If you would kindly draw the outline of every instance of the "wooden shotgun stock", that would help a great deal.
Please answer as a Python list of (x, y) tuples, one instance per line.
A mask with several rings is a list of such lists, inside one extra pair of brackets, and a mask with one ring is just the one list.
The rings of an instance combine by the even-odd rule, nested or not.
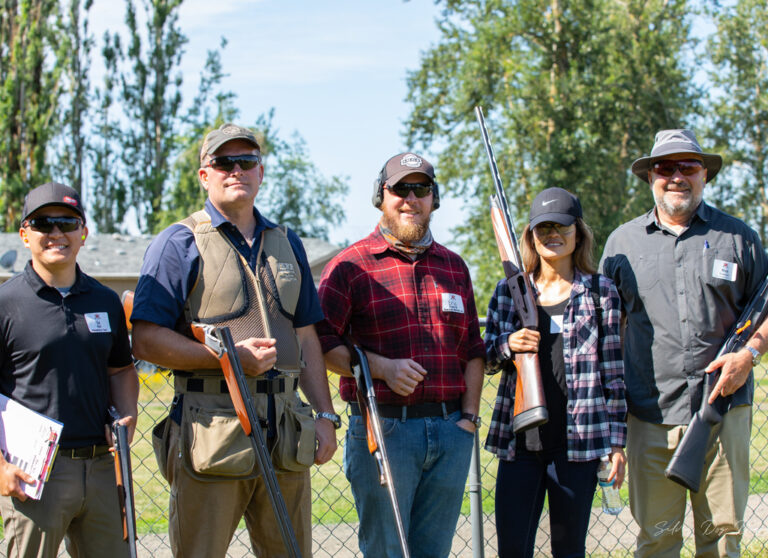
[[(494, 232), (508, 286), (521, 327), (534, 330), (538, 330), (538, 315), (534, 293), (529, 276), (522, 263), (517, 240), (509, 213), (506, 196), (502, 185), (485, 122), (482, 110), (479, 106), (474, 109), (480, 126), (486, 153), (488, 157), (496, 193), (490, 197), (490, 212)], [(537, 353), (515, 353), (515, 364), (517, 373), (513, 419), (513, 430), (516, 434), (544, 424), (548, 421), (548, 415)]]

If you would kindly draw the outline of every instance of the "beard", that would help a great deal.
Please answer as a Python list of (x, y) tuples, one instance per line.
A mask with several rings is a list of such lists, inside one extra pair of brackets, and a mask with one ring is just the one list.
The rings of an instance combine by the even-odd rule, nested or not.
[(660, 196), (654, 190), (653, 194), (656, 205), (666, 214), (673, 217), (691, 217), (703, 199), (703, 191), (696, 195), (691, 191), (686, 198), (674, 203), (666, 199), (668, 192), (663, 192)]
[(432, 215), (430, 213), (424, 218), (422, 222), (404, 224), (400, 222), (397, 213), (393, 216), (385, 212), (382, 216), (381, 223), (385, 228), (389, 229), (396, 238), (405, 244), (412, 244), (424, 238), (428, 231)]

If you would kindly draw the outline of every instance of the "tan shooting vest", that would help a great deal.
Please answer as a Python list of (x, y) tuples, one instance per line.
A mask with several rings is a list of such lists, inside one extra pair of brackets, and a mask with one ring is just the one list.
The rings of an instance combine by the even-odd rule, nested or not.
[(301, 287), (300, 269), (284, 227), (268, 228), (262, 232), (255, 274), (250, 268), (247, 262), (223, 233), (212, 227), (210, 216), (202, 210), (179, 222), (192, 230), (200, 256), (198, 275), (185, 304), (185, 317), (187, 321), (229, 327), (235, 342), (251, 337), (276, 338), (277, 360), (274, 368), (282, 373), (298, 374), (303, 366), (300, 344), (292, 322)]

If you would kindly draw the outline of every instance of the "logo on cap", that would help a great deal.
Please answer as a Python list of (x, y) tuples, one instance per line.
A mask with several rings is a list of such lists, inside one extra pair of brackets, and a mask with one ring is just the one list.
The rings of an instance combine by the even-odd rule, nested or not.
[(234, 135), (240, 133), (242, 129), (239, 127), (234, 125), (230, 125), (221, 129), (221, 132), (228, 135)]
[(417, 168), (421, 167), (423, 160), (417, 156), (412, 154), (408, 154), (402, 158), (400, 162), (401, 166), (405, 166), (411, 168)]
[(69, 196), (64, 196), (62, 200), (63, 202), (71, 205), (76, 207), (79, 205), (78, 204), (77, 200)]

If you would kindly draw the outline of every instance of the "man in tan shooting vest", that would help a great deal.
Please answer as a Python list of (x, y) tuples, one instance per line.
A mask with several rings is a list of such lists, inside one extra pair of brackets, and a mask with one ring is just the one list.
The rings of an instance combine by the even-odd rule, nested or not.
[[(251, 449), (241, 430), (215, 355), (188, 334), (190, 321), (230, 327), (259, 417), (266, 422), (266, 434), (279, 484), (304, 558), (311, 555), (310, 465), (328, 462), (337, 448), (334, 427), (340, 423), (332, 405), (323, 359), (314, 324), (323, 318), (303, 246), (295, 232), (266, 220), (253, 205), (264, 175), (259, 143), (251, 130), (226, 123), (206, 136), (200, 152), (199, 181), (208, 194), (204, 209), (164, 230), (148, 248), (135, 296), (132, 316), (134, 351), (137, 358), (174, 370), (175, 396), (169, 418), (156, 428), (156, 452), (161, 470), (171, 484), (169, 531), (174, 556), (209, 558), (224, 557), (240, 518), (244, 518), (257, 556), (285, 556), (285, 548)], [(300, 386), (312, 407), (300, 401), (296, 387)], [(319, 414), (313, 419), (312, 408)]]

